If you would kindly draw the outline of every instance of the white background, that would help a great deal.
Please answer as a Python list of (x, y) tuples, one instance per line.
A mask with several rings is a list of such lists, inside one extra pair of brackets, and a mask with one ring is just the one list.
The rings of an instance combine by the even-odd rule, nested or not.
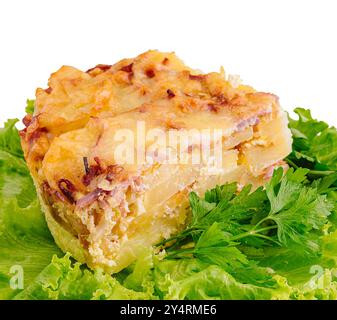
[(1, 0), (0, 5), (0, 123), (10, 117), (23, 117), (26, 98), (33, 98), (36, 87), (46, 87), (49, 74), (65, 63), (85, 70), (99, 63), (111, 64), (125, 57), (132, 57), (151, 48), (166, 51), (174, 51), (190, 66), (207, 72), (217, 70), (222, 64), (228, 73), (239, 74), (244, 82), (259, 90), (272, 92), (278, 95), (284, 108), (289, 111), (298, 106), (310, 108), (315, 116), (337, 126), (337, 80), (337, 0), (303, 1), (274, 1), (221, 1), (211, 0), (205, 1), (171, 0), (105, 1), (101, 0), (89, 1), (36, 1)]

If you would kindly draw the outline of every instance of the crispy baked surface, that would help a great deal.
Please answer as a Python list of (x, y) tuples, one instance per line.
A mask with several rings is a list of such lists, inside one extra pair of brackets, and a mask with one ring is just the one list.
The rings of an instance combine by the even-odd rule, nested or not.
[[(204, 113), (199, 117), (208, 117), (210, 121), (221, 118), (226, 121), (226, 125), (238, 125), (242, 122), (258, 114), (270, 112), (273, 104), (277, 104), (277, 97), (271, 94), (257, 92), (250, 87), (241, 85), (234, 87), (225, 78), (223, 73), (199, 74), (186, 66), (172, 53), (163, 53), (155, 51), (149, 51), (133, 59), (125, 59), (112, 66), (100, 65), (85, 72), (69, 66), (64, 66), (50, 76), (47, 89), (36, 89), (36, 105), (33, 120), (26, 119), (27, 129), (23, 137), (23, 143), (29, 164), (43, 157), (49, 147), (48, 143), (60, 134), (82, 128), (93, 118), (110, 118), (123, 113), (133, 111), (138, 113), (156, 107), (159, 103), (173, 114), (180, 115), (190, 115)], [(163, 122), (172, 120), (164, 118)]]

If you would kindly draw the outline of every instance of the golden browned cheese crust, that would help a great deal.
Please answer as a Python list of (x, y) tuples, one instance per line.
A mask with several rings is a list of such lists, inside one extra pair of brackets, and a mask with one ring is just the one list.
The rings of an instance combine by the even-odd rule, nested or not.
[[(256, 92), (253, 88), (228, 81), (224, 72), (201, 74), (189, 68), (172, 53), (149, 51), (133, 59), (125, 59), (113, 65), (100, 65), (85, 72), (65, 65), (50, 77), (47, 89), (37, 89), (34, 115), (24, 117), (26, 129), (21, 132), (22, 144), (27, 162), (45, 209), (61, 227), (74, 237), (85, 252), (86, 262), (92, 267), (100, 266), (111, 272), (118, 271), (132, 262), (143, 246), (149, 246), (183, 228), (188, 218), (188, 206), (187, 195), (191, 189), (201, 193), (208, 188), (229, 181), (259, 185), (270, 168), (290, 152), (291, 140), (285, 117), (274, 94)], [(222, 130), (223, 157), (222, 170), (218, 173), (207, 175), (201, 173), (208, 165), (174, 164), (163, 164), (157, 161), (150, 164), (146, 162), (121, 163), (117, 151), (121, 142), (114, 139), (118, 130), (127, 129), (136, 134), (140, 122), (146, 124), (146, 130), (158, 128), (165, 132), (216, 129)], [(56, 240), (64, 250), (77, 251), (60, 240)], [(145, 143), (144, 150), (149, 154), (151, 150), (150, 143)], [(57, 232), (51, 227), (55, 239)], [(192, 153), (187, 149), (186, 154)]]

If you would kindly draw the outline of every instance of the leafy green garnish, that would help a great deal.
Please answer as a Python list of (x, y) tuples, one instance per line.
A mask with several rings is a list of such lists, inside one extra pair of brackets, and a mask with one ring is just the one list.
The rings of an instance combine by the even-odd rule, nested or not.
[(231, 274), (227, 272), (223, 269), (215, 265), (206, 264), (196, 259), (181, 259), (176, 261), (172, 260), (166, 260), (159, 264), (155, 271), (154, 277), (158, 290), (161, 294), (161, 298), (168, 299), (251, 299), (259, 300), (260, 299), (289, 299), (293, 289), (287, 285), (286, 280), (278, 276), (270, 277), (273, 281), (273, 286), (259, 286), (255, 284), (247, 283), (242, 283), (234, 278)]
[(42, 269), (49, 264), (52, 256), (61, 253), (52, 238), (46, 224), (38, 201), (33, 183), (30, 177), (29, 172), (24, 160), (17, 129), (15, 127), (16, 120), (8, 120), (4, 128), (0, 128), (0, 299), (9, 298), (14, 296), (18, 291), (15, 286), (10, 287), (10, 280), (13, 275), (12, 271), (18, 266), (23, 269), (23, 280), (25, 286), (32, 282)]
[[(19, 159), (24, 159), (20, 141), (20, 138), (17, 130), (15, 126), (15, 125), (18, 121), (18, 119), (11, 119), (6, 122), (4, 127), (0, 129), (0, 156), (3, 161), (6, 161), (4, 160), (9, 158), (7, 157), (13, 156)], [(9, 160), (7, 164), (11, 164)]]
[(298, 120), (296, 120), (289, 118), (289, 126), (293, 135), (293, 151), (287, 158), (288, 163), (293, 166), (298, 167), (305, 167), (310, 169), (310, 174), (312, 178), (316, 178), (322, 176), (330, 174), (337, 170), (337, 132), (336, 128), (328, 126), (325, 122), (316, 120), (312, 118), (310, 110), (300, 108), (296, 108), (294, 111), (298, 116)]
[(18, 294), (15, 298), (21, 300), (34, 299), (44, 300), (49, 299), (58, 300), (56, 299), (64, 300), (68, 299), (75, 300), (105, 300), (109, 299), (120, 300), (136, 300), (155, 299), (153, 292), (154, 289), (152, 283), (146, 281), (149, 268), (146, 268), (147, 261), (151, 261), (148, 256), (139, 258), (138, 265), (125, 281), (130, 288), (130, 281), (138, 290), (129, 289), (123, 285), (115, 278), (99, 269), (94, 272), (89, 270), (79, 263), (72, 260), (68, 254), (61, 258), (53, 257), (51, 262), (24, 291)]
[[(250, 194), (250, 187), (246, 187), (236, 195), (232, 184), (228, 184), (209, 191), (202, 200), (193, 192), (190, 197), (192, 216), (192, 221), (186, 230), (170, 239), (166, 240), (166, 243), (175, 242), (167, 251), (170, 258), (182, 257), (191, 254), (195, 257), (204, 257), (215, 264), (232, 264), (236, 261), (243, 263), (247, 260), (236, 247), (243, 244), (258, 247), (262, 245), (269, 246), (274, 245), (286, 247), (292, 243), (301, 244), (303, 251), (318, 250), (314, 235), (322, 234), (322, 229), (327, 222), (334, 205), (322, 192), (322, 186), (305, 184), (307, 169), (290, 169), (283, 176), (283, 168), (278, 168), (264, 190), (260, 188)], [(196, 244), (190, 248), (184, 248), (185, 244), (192, 241)]]
[(25, 108), (26, 113), (32, 115), (34, 113), (35, 105), (35, 100), (29, 99), (27, 99), (26, 102), (26, 110)]

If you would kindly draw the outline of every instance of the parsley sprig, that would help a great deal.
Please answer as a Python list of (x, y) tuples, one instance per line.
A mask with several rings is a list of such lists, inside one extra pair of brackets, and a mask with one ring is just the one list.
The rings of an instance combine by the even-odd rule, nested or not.
[(337, 180), (337, 176), (331, 177), (312, 183), (307, 179), (308, 169), (296, 169), (290, 168), (286, 173), (280, 168), (275, 171), (269, 183), (263, 188), (259, 188), (253, 191), (251, 185), (244, 187), (239, 193), (235, 183), (219, 186), (207, 192), (204, 197), (199, 197), (194, 191), (190, 195), (190, 205), (192, 214), (191, 221), (187, 228), (179, 234), (162, 242), (160, 245), (166, 247), (167, 259), (195, 258), (224, 267), (236, 268), (241, 265), (251, 263), (241, 248), (249, 246), (257, 248), (266, 247), (287, 247), (294, 244), (300, 244), (304, 252), (311, 252), (319, 249), (319, 236), (323, 234), (323, 229), (334, 206), (333, 202), (327, 197), (327, 192)]

